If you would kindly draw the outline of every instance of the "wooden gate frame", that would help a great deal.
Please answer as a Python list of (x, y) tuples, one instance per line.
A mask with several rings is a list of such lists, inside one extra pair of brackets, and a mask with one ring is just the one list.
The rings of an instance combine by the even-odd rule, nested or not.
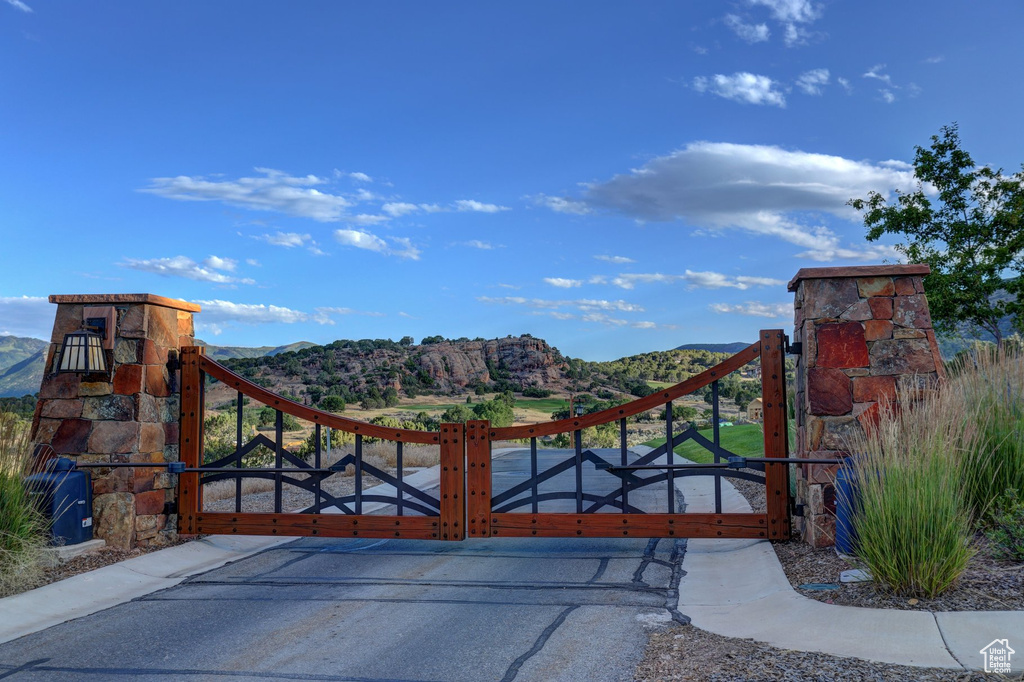
[(764, 443), (765, 457), (785, 459), (788, 455), (788, 431), (784, 361), (786, 338), (783, 330), (763, 330), (758, 341), (722, 363), (678, 384), (636, 401), (585, 416), (540, 424), (490, 429), (487, 421), (467, 422), (467, 495), (469, 537), (515, 536), (520, 537), (622, 537), (765, 538), (773, 540), (789, 540), (791, 530), (788, 462), (765, 463), (766, 513), (583, 513), (492, 513), (491, 446), (492, 441), (543, 437), (618, 421), (666, 403), (710, 384), (757, 358), (761, 358)]
[[(589, 415), (532, 425), (491, 428), (488, 421), (473, 420), (465, 424), (442, 424), (439, 432), (390, 429), (309, 408), (267, 391), (206, 357), (202, 347), (183, 347), (181, 358), (181, 459), (187, 471), (179, 475), (178, 520), (180, 534), (236, 534), (433, 539), (454, 541), (472, 537), (623, 537), (763, 538), (782, 541), (790, 538), (788, 446), (784, 357), (786, 338), (782, 330), (762, 330), (759, 340), (723, 362), (678, 384), (632, 402)], [(767, 513), (492, 513), (491, 444), (497, 440), (527, 439), (567, 432), (579, 433), (585, 428), (617, 421), (624, 426), (625, 418), (658, 407), (713, 383), (759, 357), (761, 361), (765, 458), (783, 461), (764, 463)], [(399, 442), (436, 443), (440, 446), (439, 516), (202, 512), (201, 476), (205, 373), (272, 408), (319, 425), (360, 435)], [(673, 486), (674, 474), (669, 473), (669, 485)]]
[[(465, 519), (463, 462), (465, 426), (461, 424), (442, 424), (439, 432), (392, 429), (350, 419), (313, 409), (281, 397), (250, 382), (205, 356), (203, 347), (182, 348), (181, 367), (181, 459), (188, 473), (179, 474), (179, 534), (236, 534), (337, 537), (408, 538), (448, 540), (464, 540)], [(319, 425), (364, 436), (400, 442), (437, 443), (440, 447), (440, 514), (435, 516), (208, 512), (202, 511), (202, 489), (199, 470), (202, 464), (202, 446), (204, 374), (208, 374), (268, 406)]]

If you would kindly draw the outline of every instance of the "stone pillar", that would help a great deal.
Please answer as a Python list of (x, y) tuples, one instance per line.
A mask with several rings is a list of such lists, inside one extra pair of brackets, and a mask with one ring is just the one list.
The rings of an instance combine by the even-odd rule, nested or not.
[[(797, 456), (807, 458), (838, 458), (846, 455), (846, 439), (860, 431), (877, 410), (877, 403), (894, 399), (901, 376), (932, 383), (945, 374), (929, 312), (922, 280), (930, 271), (927, 265), (883, 265), (869, 266), (801, 269), (789, 284), (789, 290), (795, 292), (795, 318), (794, 341), (803, 343), (796, 365), (796, 396)], [(817, 547), (833, 544), (835, 527), (835, 465), (807, 464), (797, 466), (797, 502), (804, 504), (804, 518), (796, 523), (806, 541)]]
[[(107, 295), (55, 295), (48, 298), (58, 306), (32, 430), (32, 443), (49, 445), (56, 455), (93, 463), (125, 462), (136, 463), (178, 461), (179, 419), (178, 372), (169, 370), (168, 363), (183, 346), (194, 345), (193, 314), (201, 309), (195, 304), (148, 294), (115, 294)], [(165, 544), (176, 539), (175, 478), (160, 467), (92, 468), (94, 534), (119, 548)], [(65, 333), (81, 329), (84, 317), (104, 316), (108, 316), (107, 345), (108, 372), (91, 374), (55, 373)]]

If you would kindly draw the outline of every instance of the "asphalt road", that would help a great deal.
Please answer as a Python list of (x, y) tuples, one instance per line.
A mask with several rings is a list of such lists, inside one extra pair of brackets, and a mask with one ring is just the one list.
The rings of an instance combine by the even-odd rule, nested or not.
[[(0, 646), (0, 680), (225, 680), (629, 680), (644, 651), (648, 630), (682, 617), (674, 610), (685, 540), (492, 538), (453, 543), (406, 540), (306, 538), (284, 545), (193, 578), (178, 586)], [(525, 453), (513, 453), (496, 466), (495, 490), (517, 483), (530, 466)], [(584, 485), (588, 491), (612, 486), (611, 477), (587, 464)]]

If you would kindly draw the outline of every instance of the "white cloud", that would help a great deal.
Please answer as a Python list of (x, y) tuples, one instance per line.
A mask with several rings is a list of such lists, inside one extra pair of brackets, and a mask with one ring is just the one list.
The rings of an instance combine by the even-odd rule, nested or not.
[(236, 271), (237, 265), (237, 261), (227, 258), (223, 258), (211, 255), (202, 263), (208, 268), (232, 272)]
[(816, 5), (808, 0), (749, 0), (750, 4), (768, 7), (771, 11), (773, 18), (781, 22), (804, 23), (810, 23), (821, 17), (822, 11), (821, 5)]
[(325, 184), (325, 180), (312, 175), (297, 177), (273, 169), (257, 168), (255, 172), (262, 173), (264, 177), (243, 177), (236, 180), (213, 180), (198, 176), (185, 176), (153, 178), (151, 186), (140, 191), (178, 200), (193, 201), (218, 201), (234, 206), (255, 210), (274, 211), (324, 222), (338, 221), (344, 217), (345, 210), (353, 204), (348, 198), (315, 189), (311, 186)]
[(310, 234), (286, 233), (278, 231), (274, 234), (250, 235), (254, 239), (266, 242), (273, 245), (287, 248), (304, 247), (315, 255), (327, 255), (327, 253), (321, 249), (317, 242), (312, 239)]
[(51, 338), (52, 330), (56, 312), (56, 306), (49, 303), (47, 297), (23, 296), (6, 297), (0, 296), (0, 317), (3, 321), (3, 334), (47, 340)]
[(621, 256), (599, 255), (595, 255), (594, 258), (598, 260), (614, 264), (624, 264), (635, 263), (635, 260), (627, 257)]
[(649, 321), (639, 321), (629, 325), (633, 328), (638, 329), (656, 329), (658, 325), (656, 323)]
[(247, 264), (254, 267), (262, 267), (262, 265), (257, 259), (249, 258), (245, 260)]
[(850, 198), (865, 196), (871, 191), (885, 193), (893, 189), (912, 191), (916, 187), (912, 170), (887, 163), (877, 164), (828, 155), (785, 150), (780, 147), (706, 142), (696, 142), (668, 155), (654, 158), (639, 169), (587, 186), (583, 199), (592, 209), (605, 208), (642, 221), (684, 221), (692, 226), (716, 230), (732, 228), (774, 237), (807, 249), (801, 256), (822, 260), (877, 257), (879, 246), (842, 248), (836, 235), (824, 225), (804, 225), (790, 214), (825, 212), (846, 220), (859, 220), (858, 214), (845, 204)]
[(720, 273), (708, 271), (696, 271), (686, 270), (684, 274), (676, 275), (657, 273), (642, 273), (622, 274), (612, 280), (612, 284), (621, 288), (629, 290), (633, 289), (637, 283), (653, 283), (670, 284), (676, 282), (685, 282), (689, 288), (705, 288), (714, 289), (727, 287), (743, 290), (756, 286), (780, 286), (785, 285), (786, 281), (764, 277), (740, 276), (733, 277)]
[(20, 0), (7, 0), (8, 4), (15, 8), (27, 13), (32, 13), (33, 11), (30, 7)]
[(387, 222), (390, 219), (386, 216), (366, 214), (361, 214), (346, 218), (345, 221), (360, 226), (369, 226), (376, 225)]
[(876, 64), (861, 76), (864, 78), (876, 79), (887, 84), (891, 84), (891, 77), (883, 72), (887, 65), (884, 64)]
[(553, 277), (547, 277), (542, 280), (549, 285), (561, 288), (570, 288), (579, 287), (583, 284), (582, 280)]
[(743, 21), (741, 17), (733, 14), (727, 14), (724, 18), (725, 25), (731, 29), (734, 33), (743, 40), (751, 44), (768, 40), (770, 36), (770, 32), (768, 27), (765, 23), (757, 24), (748, 24)]
[(749, 0), (751, 5), (761, 5), (769, 8), (774, 19), (783, 25), (784, 29), (783, 35), (785, 44), (790, 47), (803, 44), (810, 35), (808, 31), (800, 25), (810, 25), (822, 16), (822, 5), (813, 3), (808, 0)]
[(770, 105), (785, 108), (785, 95), (780, 91), (773, 88), (776, 84), (770, 77), (744, 72), (738, 72), (730, 76), (717, 74), (709, 79), (705, 77), (696, 77), (693, 82), (693, 88), (699, 92), (708, 92), (733, 101), (758, 105)]
[(892, 104), (897, 99), (894, 93), (890, 89), (884, 88), (879, 90), (879, 93), (883, 101), (888, 104)]
[[(363, 311), (345, 307), (319, 307), (315, 309), (317, 315), (321, 316), (340, 315), (353, 315), (375, 317), (385, 317), (386, 313), (370, 311)], [(328, 323), (333, 325), (333, 321)]]
[(929, 57), (923, 60), (924, 63), (931, 64), (937, 64), (943, 62), (945, 58), (940, 55)]
[(837, 82), (843, 87), (847, 94), (852, 94), (853, 88), (851, 84), (848, 79), (841, 77), (837, 77)]
[(494, 245), (490, 243), (479, 240), (469, 240), (460, 244), (467, 247), (474, 248), (482, 250), (492, 250), (496, 248), (501, 248)]
[(792, 303), (765, 303), (753, 301), (749, 301), (742, 304), (732, 304), (716, 303), (709, 306), (711, 311), (722, 314), (736, 314), (748, 316), (771, 318), (786, 318), (793, 314)]
[(801, 89), (804, 93), (811, 95), (821, 95), (823, 91), (822, 87), (829, 84), (830, 74), (828, 68), (820, 68), (807, 71), (800, 75), (796, 82), (797, 87)]
[(620, 318), (613, 318), (605, 313), (595, 312), (582, 315), (581, 319), (586, 322), (594, 322), (611, 326), (623, 326), (629, 323), (628, 321)]
[(419, 207), (415, 204), (400, 202), (390, 202), (384, 204), (381, 208), (384, 212), (393, 217), (400, 217), (418, 211)]
[(551, 196), (540, 194), (533, 198), (534, 202), (538, 205), (544, 206), (556, 212), (567, 214), (580, 215), (584, 215), (592, 212), (585, 203), (580, 202), (561, 197)]
[(349, 178), (358, 182), (370, 183), (374, 181), (368, 174), (361, 172), (352, 172), (348, 174)]
[(566, 300), (530, 299), (515, 296), (507, 297), (491, 297), (481, 296), (476, 299), (484, 303), (507, 305), (520, 305), (532, 308), (553, 310), (561, 308), (572, 308), (586, 312), (600, 311), (611, 312), (644, 312), (644, 307), (621, 300), (616, 301), (588, 299)]
[(306, 234), (277, 232), (274, 234), (254, 235), (253, 238), (276, 246), (280, 246), (288, 248), (299, 247), (303, 246), (311, 240), (311, 234)]
[(421, 252), (413, 246), (408, 238), (400, 238), (394, 237), (390, 238), (391, 244), (379, 237), (364, 231), (349, 229), (339, 229), (334, 232), (335, 238), (340, 244), (387, 255), (391, 255), (414, 260), (418, 260)]
[(508, 207), (488, 203), (484, 203), (474, 200), (456, 200), (454, 203), (455, 210), (462, 212), (471, 212), (494, 213), (512, 210)]
[(197, 327), (203, 328), (207, 326), (215, 327), (214, 333), (218, 333), (222, 325), (227, 323), (264, 324), (276, 323), (291, 324), (311, 321), (320, 324), (334, 324), (327, 315), (316, 313), (312, 314), (280, 306), (261, 304), (245, 304), (216, 299), (195, 301), (203, 309), (195, 318)]
[(201, 265), (186, 256), (177, 256), (169, 258), (141, 259), (126, 258), (119, 266), (169, 277), (179, 277), (196, 281), (202, 281), (220, 284), (255, 284), (254, 280), (247, 278), (238, 278), (219, 272), (208, 264)]

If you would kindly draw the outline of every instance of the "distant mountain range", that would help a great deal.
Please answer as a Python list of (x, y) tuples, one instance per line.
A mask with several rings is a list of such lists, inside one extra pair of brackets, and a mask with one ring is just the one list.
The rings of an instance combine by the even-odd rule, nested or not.
[(252, 358), (277, 355), (282, 353), (301, 350), (317, 345), (310, 342), (302, 341), (280, 346), (243, 347), (221, 346), (214, 346), (197, 339), (195, 345), (206, 346), (206, 355), (217, 361), (240, 358)]
[[(4, 335), (0, 337), (0, 397), (20, 397), (38, 392), (43, 376), (45, 364), (45, 356), (49, 343), (39, 339)], [(196, 344), (206, 346), (207, 354), (218, 361), (240, 358), (251, 358), (276, 355), (282, 353), (300, 350), (315, 345), (304, 341), (280, 346), (242, 347), (213, 346), (197, 340)]]
[(748, 347), (753, 342), (734, 342), (732, 343), (708, 344), (686, 344), (675, 348), (674, 350), (703, 350), (711, 352), (726, 353), (735, 353)]
[(37, 392), (41, 383), (45, 361), (45, 353), (49, 344), (41, 339), (0, 335), (0, 397), (19, 397)]

